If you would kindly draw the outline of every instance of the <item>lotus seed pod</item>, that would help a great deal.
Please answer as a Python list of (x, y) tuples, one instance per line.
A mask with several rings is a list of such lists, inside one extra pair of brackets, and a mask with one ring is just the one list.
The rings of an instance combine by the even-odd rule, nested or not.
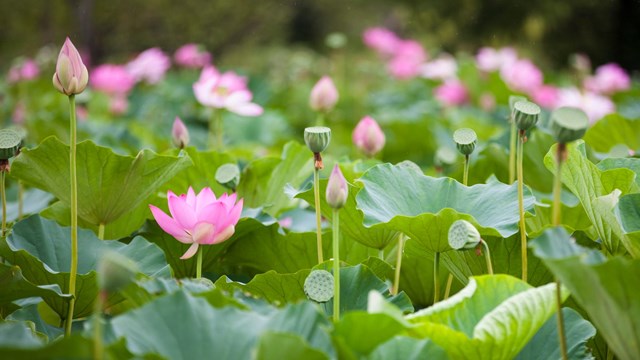
[(327, 271), (323, 270), (313, 270), (306, 279), (304, 283), (304, 291), (308, 298), (313, 301), (322, 303), (331, 300), (334, 294), (334, 282), (333, 275)]
[(98, 270), (98, 281), (100, 289), (110, 292), (114, 292), (119, 290), (133, 281), (138, 270), (136, 263), (130, 259), (116, 252), (107, 252), (99, 259)]
[(457, 149), (464, 155), (470, 155), (474, 151), (477, 141), (477, 136), (474, 130), (467, 128), (463, 128), (455, 131), (453, 135), (453, 139), (456, 144)]
[(331, 129), (327, 127), (321, 127), (317, 126), (315, 127), (309, 127), (305, 129), (304, 134), (304, 139), (306, 144), (310, 150), (314, 153), (320, 153), (326, 149), (330, 142), (331, 138)]
[(525, 131), (535, 126), (538, 121), (539, 115), (541, 111), (540, 107), (536, 104), (528, 101), (519, 101), (514, 104), (514, 108), (513, 113), (514, 120), (518, 129)]
[(231, 190), (235, 190), (237, 188), (240, 178), (240, 170), (238, 166), (234, 163), (228, 163), (220, 166), (216, 171), (215, 176), (215, 180), (221, 185)]
[(513, 114), (515, 102), (516, 103), (520, 101), (528, 101), (528, 99), (526, 97), (517, 95), (512, 95), (510, 96), (509, 97), (509, 108), (510, 114)]
[(583, 137), (588, 127), (589, 121), (585, 112), (577, 108), (571, 107), (560, 107), (552, 112), (551, 117), (551, 129), (555, 139), (559, 143), (568, 143), (579, 139)]
[(7, 129), (2, 129), (0, 132), (0, 160), (6, 160), (15, 156), (18, 152), (22, 141), (22, 137), (15, 131)]
[(470, 222), (463, 220), (456, 220), (451, 226), (448, 233), (448, 240), (450, 247), (456, 250), (473, 249), (480, 243), (481, 239), (480, 235), (476, 228)]

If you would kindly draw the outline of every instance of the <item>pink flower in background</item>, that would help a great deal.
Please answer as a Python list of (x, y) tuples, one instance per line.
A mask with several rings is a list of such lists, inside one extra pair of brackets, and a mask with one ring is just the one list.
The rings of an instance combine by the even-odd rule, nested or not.
[(551, 109), (555, 108), (557, 103), (559, 99), (559, 91), (556, 87), (548, 85), (542, 85), (531, 92), (531, 97), (533, 102), (545, 108)]
[(159, 226), (166, 232), (180, 242), (191, 245), (180, 259), (188, 259), (195, 255), (200, 245), (218, 244), (230, 238), (235, 233), (235, 226), (239, 220), (243, 206), (242, 198), (236, 204), (236, 194), (228, 195), (223, 193), (218, 200), (210, 188), (206, 187), (196, 195), (194, 191), (190, 186), (187, 193), (179, 196), (170, 191), (167, 193), (170, 216), (155, 206), (149, 205), (152, 213)]
[(112, 114), (117, 115), (121, 115), (125, 113), (128, 109), (129, 103), (126, 94), (113, 94), (110, 99), (109, 110)]
[(35, 61), (31, 59), (27, 59), (23, 64), (20, 70), (20, 74), (22, 79), (25, 80), (31, 80), (35, 78), (39, 75), (40, 71), (38, 66), (36, 62)]
[(592, 92), (603, 94), (611, 94), (620, 91), (628, 90), (630, 87), (630, 78), (626, 71), (617, 64), (613, 63), (608, 63), (597, 68), (594, 76), (586, 78), (584, 82), (584, 88)]
[(556, 107), (567, 106), (572, 106), (582, 109), (587, 115), (592, 123), (596, 122), (606, 115), (616, 112), (615, 104), (608, 97), (587, 91), (588, 92), (580, 92), (577, 88), (573, 87), (571, 88), (564, 88), (559, 90), (559, 98)]
[(23, 125), (25, 122), (26, 116), (26, 109), (24, 104), (22, 101), (18, 101), (15, 106), (11, 119), (13, 123), (19, 125)]
[(126, 65), (127, 71), (134, 77), (136, 81), (145, 81), (150, 84), (155, 84), (162, 80), (166, 72), (171, 67), (171, 62), (169, 57), (158, 47), (148, 49), (139, 54), (135, 59), (131, 61)]
[(243, 116), (260, 116), (263, 112), (263, 108), (256, 104), (251, 102), (253, 96), (247, 87), (247, 79), (231, 71), (221, 73), (212, 66), (206, 66), (203, 70), (199, 79), (193, 86), (194, 93), (196, 98), (202, 105), (215, 108), (224, 108), (230, 111)]
[(190, 141), (190, 137), (188, 129), (179, 117), (176, 117), (173, 124), (172, 129), (172, 142), (177, 148), (182, 149), (186, 147)]
[(187, 68), (202, 68), (206, 66), (211, 64), (211, 54), (204, 49), (201, 45), (192, 43), (184, 45), (177, 50), (174, 55), (174, 59), (177, 65)]
[(485, 92), (480, 96), (479, 100), (479, 104), (481, 108), (485, 111), (489, 112), (494, 110), (496, 105), (496, 101), (495, 97), (492, 93), (488, 92)]
[(315, 111), (327, 112), (333, 109), (339, 98), (339, 94), (333, 81), (330, 77), (325, 75), (315, 84), (310, 93), (309, 102), (310, 107)]
[(449, 80), (434, 89), (434, 95), (438, 101), (439, 101), (445, 106), (451, 106), (462, 105), (468, 101), (468, 95), (466, 87), (458, 80)]
[(354, 129), (352, 136), (352, 138), (354, 145), (368, 156), (372, 156), (379, 152), (385, 146), (385, 135), (376, 121), (372, 117), (366, 116), (361, 119)]
[(395, 33), (387, 29), (379, 27), (366, 29), (363, 35), (363, 40), (365, 45), (375, 50), (381, 55), (385, 57), (389, 57), (395, 54), (396, 50), (402, 41), (401, 39), (397, 37)]
[(507, 48), (496, 49), (488, 47), (483, 47), (478, 52), (476, 56), (476, 65), (481, 71), (490, 72), (498, 71), (507, 66), (517, 61), (517, 53), (513, 48), (505, 47)]
[(399, 44), (393, 57), (388, 64), (388, 69), (391, 75), (399, 79), (410, 79), (420, 74), (421, 66), (427, 60), (427, 55), (421, 44), (413, 40), (403, 40)]
[(442, 55), (435, 59), (421, 65), (421, 75), (428, 79), (440, 80), (444, 80), (455, 79), (457, 75), (458, 66), (456, 60), (451, 55), (445, 54), (447, 55)]
[(538, 67), (536, 67), (530, 60), (522, 59), (503, 67), (500, 72), (501, 77), (508, 87), (513, 90), (528, 93), (532, 92), (543, 84), (543, 74)]
[(97, 67), (92, 71), (91, 86), (96, 90), (104, 92), (111, 95), (118, 94), (127, 94), (133, 87), (136, 81), (134, 77), (128, 72), (124, 66), (109, 64), (105, 64)]

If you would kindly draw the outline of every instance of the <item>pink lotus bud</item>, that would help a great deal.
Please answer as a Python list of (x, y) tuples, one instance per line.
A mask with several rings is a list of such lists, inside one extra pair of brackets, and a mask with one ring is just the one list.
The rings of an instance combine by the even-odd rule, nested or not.
[(172, 138), (173, 144), (177, 147), (181, 149), (185, 148), (188, 145), (190, 138), (188, 130), (184, 123), (183, 123), (179, 117), (176, 117), (173, 124), (172, 131)]
[(39, 75), (40, 71), (38, 66), (36, 62), (35, 61), (31, 59), (27, 59), (22, 66), (20, 70), (21, 78), (24, 80), (31, 80), (35, 78)]
[(53, 77), (53, 84), (59, 91), (66, 95), (73, 95), (81, 93), (85, 88), (88, 82), (88, 71), (82, 60), (78, 51), (68, 37), (67, 37), (63, 46), (59, 54), (56, 66), (56, 71)]
[(338, 100), (339, 96), (338, 92), (332, 80), (329, 76), (323, 76), (315, 85), (312, 90), (310, 96), (310, 107), (315, 111), (320, 111), (327, 112), (332, 110)]
[(385, 141), (385, 135), (376, 121), (372, 117), (366, 116), (361, 119), (354, 129), (352, 137), (354, 145), (368, 156), (370, 157), (376, 154), (384, 147)]
[(434, 89), (434, 95), (438, 101), (439, 101), (445, 106), (454, 106), (461, 105), (467, 102), (468, 98), (467, 88), (458, 80), (450, 80), (452, 81), (447, 81), (442, 84)]
[(326, 201), (332, 208), (337, 209), (343, 207), (346, 202), (348, 195), (348, 187), (347, 182), (340, 169), (337, 163), (333, 169), (328, 181), (326, 191)]
[(175, 62), (180, 66), (187, 68), (203, 68), (211, 63), (211, 54), (204, 49), (201, 45), (190, 43), (191, 44), (186, 44), (181, 47), (175, 52), (174, 57)]

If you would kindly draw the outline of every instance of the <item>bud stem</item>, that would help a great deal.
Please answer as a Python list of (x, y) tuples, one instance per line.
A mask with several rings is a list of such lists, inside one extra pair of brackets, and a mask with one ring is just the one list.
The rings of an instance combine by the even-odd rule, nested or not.
[(468, 180), (469, 162), (469, 155), (465, 155), (464, 160), (464, 166), (463, 179), (463, 183), (466, 187), (468, 184)]
[(395, 271), (394, 282), (391, 293), (396, 296), (399, 292), (400, 276), (401, 272), (401, 266), (405, 239), (404, 234), (400, 233), (398, 236), (397, 255)]
[[(317, 230), (316, 228), (317, 236), (317, 250), (318, 262), (319, 264), (323, 262), (323, 250), (322, 241), (321, 218), (320, 198), (319, 171), (321, 169), (316, 166), (314, 169), (314, 198), (315, 202), (316, 222)], [(319, 153), (314, 153), (314, 158), (317, 155), (319, 158)]]
[(523, 174), (523, 148), (526, 136), (524, 130), (519, 130), (519, 140), (517, 144), (517, 169), (518, 191), (518, 198), (520, 219), (519, 223), (521, 238), (521, 250), (522, 272), (522, 280), (526, 282), (527, 281), (528, 261), (526, 229), (524, 207), (524, 198), (523, 191), (524, 193)]
[(324, 112), (320, 111), (319, 110), (316, 122), (316, 126), (324, 126), (324, 122), (325, 116)]
[(75, 297), (76, 279), (78, 264), (77, 218), (77, 183), (76, 160), (76, 120), (75, 95), (69, 95), (70, 115), (70, 179), (71, 195), (70, 199), (71, 223), (71, 261), (68, 292), (71, 296), (69, 303), (68, 314), (65, 320), (65, 336), (70, 336), (71, 332), (75, 303)]
[(196, 274), (196, 278), (199, 279), (202, 277), (202, 269), (203, 251), (203, 247), (201, 246), (199, 246), (197, 252)]
[(222, 113), (222, 109), (214, 109), (210, 120), (209, 127), (209, 149), (221, 151), (223, 150), (223, 128)]
[(332, 231), (333, 239), (333, 273), (334, 281), (333, 316), (334, 322), (339, 321), (340, 317), (340, 267), (339, 248), (340, 250), (339, 241), (339, 209), (333, 209), (333, 219), (332, 223), (333, 227)]
[(489, 246), (488, 245), (483, 239), (482, 240), (481, 238), (480, 243), (483, 247), (485, 251), (485, 257), (488, 274), (492, 275), (494, 274), (492, 264)]
[(509, 184), (513, 183), (515, 179), (516, 167), (516, 158), (517, 128), (515, 122), (513, 118), (511, 118), (510, 133), (510, 140), (509, 163)]
[(4, 237), (6, 234), (6, 196), (5, 186), (6, 172), (4, 171), (0, 171), (0, 196), (2, 199), (2, 236)]
[(436, 304), (439, 300), (440, 285), (439, 280), (439, 266), (440, 252), (435, 252), (434, 255), (434, 304)]
[[(561, 220), (561, 194), (562, 184), (561, 177), (562, 163), (566, 155), (566, 144), (559, 142), (557, 146), (556, 159), (557, 166), (554, 181), (554, 196), (552, 220), (554, 226), (560, 226)], [(557, 316), (558, 333), (561, 352), (563, 360), (568, 360), (567, 347), (564, 329), (564, 319), (562, 311), (562, 306), (561, 285), (560, 281), (556, 279), (556, 294)]]

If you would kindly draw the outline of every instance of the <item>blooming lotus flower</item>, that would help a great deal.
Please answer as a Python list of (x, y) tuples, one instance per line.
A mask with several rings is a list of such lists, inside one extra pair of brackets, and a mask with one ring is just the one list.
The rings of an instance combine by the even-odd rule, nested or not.
[(192, 44), (186, 44), (181, 47), (176, 51), (174, 55), (174, 59), (177, 65), (187, 68), (202, 68), (211, 64), (211, 54), (208, 52), (200, 45), (191, 43)]
[(353, 131), (352, 138), (354, 145), (368, 156), (372, 156), (379, 152), (384, 147), (385, 141), (385, 136), (379, 125), (374, 119), (368, 116), (366, 116), (360, 120)]
[(503, 66), (500, 72), (500, 75), (504, 82), (513, 90), (528, 93), (532, 92), (543, 84), (543, 73), (529, 60), (525, 59), (521, 59), (509, 65)]
[(111, 95), (126, 95), (133, 87), (136, 81), (134, 77), (128, 72), (124, 66), (108, 64), (104, 64), (97, 67), (92, 71), (91, 86), (96, 90), (104, 92)]
[(441, 80), (448, 80), (456, 78), (458, 68), (456, 60), (452, 56), (448, 55), (443, 55), (433, 60), (428, 62), (421, 65), (420, 70), (422, 76), (428, 79)]
[(189, 142), (190, 138), (189, 133), (187, 128), (180, 118), (176, 117), (173, 124), (172, 129), (172, 138), (173, 144), (177, 147), (181, 149), (187, 146)]
[(553, 86), (548, 85), (544, 85), (535, 89), (531, 94), (532, 101), (542, 107), (546, 108), (551, 109), (555, 108), (557, 103), (559, 99), (559, 92), (557, 88)]
[(326, 193), (326, 201), (332, 208), (337, 209), (343, 207), (346, 202), (348, 195), (348, 186), (347, 182), (342, 173), (337, 163), (333, 169), (331, 173), (327, 184)]
[(410, 79), (420, 74), (421, 66), (427, 60), (427, 55), (421, 44), (413, 40), (404, 40), (399, 44), (393, 57), (387, 66), (391, 75), (399, 79)]
[(461, 105), (467, 102), (468, 98), (467, 88), (458, 80), (451, 80), (445, 82), (433, 90), (435, 98), (439, 101), (445, 106), (452, 106)]
[(311, 108), (315, 111), (327, 112), (333, 109), (339, 98), (339, 94), (332, 79), (328, 76), (323, 76), (314, 86), (310, 94), (309, 103)]
[(199, 79), (193, 86), (194, 93), (196, 98), (202, 105), (215, 108), (224, 108), (230, 111), (243, 116), (260, 116), (263, 112), (263, 108), (252, 102), (252, 94), (247, 88), (247, 82), (246, 78), (238, 75), (234, 72), (230, 71), (223, 73), (218, 72), (213, 66), (206, 66), (203, 70)]
[(171, 64), (170, 58), (159, 48), (151, 48), (144, 51), (126, 65), (127, 71), (133, 76), (136, 81), (145, 81), (150, 84), (155, 84), (162, 80), (167, 70), (170, 68)]
[(615, 104), (608, 97), (587, 91), (588, 92), (582, 92), (573, 86), (572, 88), (564, 88), (559, 90), (558, 100), (556, 104), (556, 107), (568, 106), (580, 108), (586, 113), (592, 123), (596, 122), (606, 115), (616, 111)]
[(73, 95), (81, 93), (85, 88), (88, 82), (88, 71), (82, 60), (78, 51), (68, 37), (67, 37), (59, 54), (56, 65), (56, 71), (53, 76), (53, 84), (59, 91), (66, 95)]
[(383, 56), (388, 57), (392, 56), (395, 52), (402, 40), (396, 36), (393, 32), (387, 29), (379, 27), (375, 27), (373, 28), (366, 29), (363, 35), (363, 40), (365, 45), (373, 49)]
[(624, 69), (621, 68), (618, 64), (612, 63), (608, 63), (597, 68), (594, 76), (586, 78), (584, 82), (584, 88), (590, 91), (601, 94), (611, 94), (620, 91), (628, 90), (630, 87), (630, 80), (629, 76)]
[(166, 232), (182, 243), (192, 244), (180, 259), (188, 259), (195, 255), (200, 245), (218, 244), (230, 238), (235, 233), (235, 226), (239, 220), (243, 205), (242, 198), (236, 204), (236, 194), (228, 195), (224, 193), (218, 200), (210, 188), (206, 187), (196, 195), (191, 186), (187, 193), (179, 196), (170, 191), (168, 193), (168, 204), (171, 217), (155, 206), (149, 205), (152, 213), (159, 226)]
[(476, 65), (479, 70), (486, 72), (492, 72), (500, 70), (504, 67), (508, 66), (517, 61), (517, 52), (512, 48), (507, 47), (496, 50), (496, 49), (488, 47), (483, 47), (478, 52), (476, 56)]

